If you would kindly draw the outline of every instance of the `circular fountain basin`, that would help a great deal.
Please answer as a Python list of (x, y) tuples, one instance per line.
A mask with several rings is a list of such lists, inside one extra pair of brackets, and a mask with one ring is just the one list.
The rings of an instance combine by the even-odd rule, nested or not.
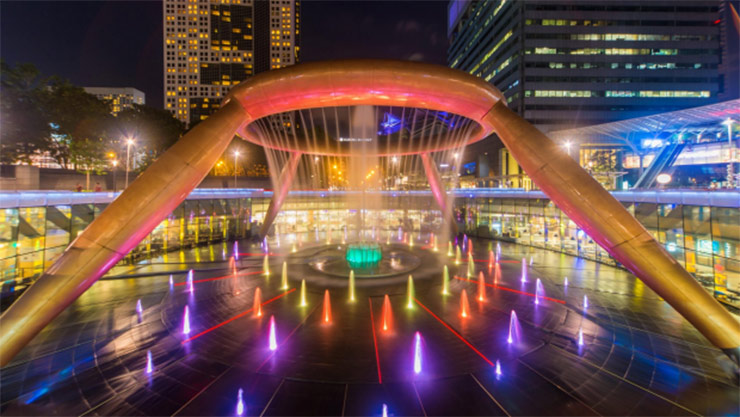
[(361, 255), (370, 258), (379, 257), (378, 262), (356, 263), (348, 261), (348, 250), (359, 248), (355, 244), (330, 246), (319, 251), (312, 256), (308, 263), (313, 269), (332, 276), (347, 277), (352, 269), (356, 278), (363, 278), (386, 277), (408, 273), (418, 268), (421, 263), (421, 259), (409, 250), (398, 245), (368, 246), (365, 250), (372, 252)]

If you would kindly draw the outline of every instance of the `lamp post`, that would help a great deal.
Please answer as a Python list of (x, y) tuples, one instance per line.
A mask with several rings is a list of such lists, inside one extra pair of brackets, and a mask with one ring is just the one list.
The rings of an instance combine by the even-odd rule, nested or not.
[(134, 142), (133, 139), (129, 138), (126, 142), (127, 144), (127, 148), (126, 167), (125, 184), (125, 188), (129, 187), (128, 186), (129, 179), (130, 161), (130, 149)]
[(728, 118), (721, 123), (727, 127), (729, 150), (729, 159), (727, 169), (727, 178), (728, 188), (734, 188), (734, 159), (735, 155), (732, 137), (732, 125), (735, 121), (730, 118)]
[(117, 192), (117, 169), (118, 161), (119, 160), (115, 159), (113, 161), (112, 159), (113, 171), (113, 183), (114, 193)]
[(235, 152), (234, 150), (234, 188), (237, 188), (237, 171), (238, 173), (237, 166), (237, 159), (240, 153), (237, 149)]

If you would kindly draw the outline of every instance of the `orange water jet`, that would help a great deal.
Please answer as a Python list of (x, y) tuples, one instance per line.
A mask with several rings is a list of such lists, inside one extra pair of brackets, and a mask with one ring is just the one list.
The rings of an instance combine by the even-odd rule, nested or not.
[(483, 271), (479, 272), (478, 287), (478, 302), (482, 302), (486, 301), (486, 293), (485, 278), (483, 272), (481, 272)]
[(467, 293), (465, 289), (463, 289), (461, 295), (461, 316), (466, 319), (469, 315), (469, 303)]
[(383, 311), (383, 315), (382, 319), (383, 323), (383, 331), (387, 331), (390, 329), (392, 322), (392, 311), (389, 297), (387, 294), (384, 296)]
[(257, 317), (261, 317), (262, 315), (261, 302), (261, 290), (258, 286), (255, 291), (253, 308), (255, 316)]
[(331, 313), (330, 296), (329, 289), (325, 290), (324, 298), (323, 311), (323, 319), (324, 323), (331, 323)]

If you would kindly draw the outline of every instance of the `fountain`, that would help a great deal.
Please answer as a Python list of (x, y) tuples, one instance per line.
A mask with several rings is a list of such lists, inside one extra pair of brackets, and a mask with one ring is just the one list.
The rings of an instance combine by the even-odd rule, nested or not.
[(302, 279), (301, 283), (300, 296), (300, 307), (303, 307), (307, 306), (306, 295), (306, 283), (305, 279)]
[(384, 296), (383, 309), (383, 330), (388, 331), (392, 324), (392, 311), (389, 297), (386, 293)]
[(233, 248), (233, 255), (232, 255), (235, 260), (238, 260), (239, 258), (239, 250), (238, 241), (234, 241)]
[(146, 372), (147, 374), (151, 374), (153, 371), (153, 366), (152, 355), (150, 350), (147, 350), (147, 355)]
[(330, 294), (328, 289), (326, 289), (324, 294), (323, 313), (323, 322), (329, 324), (327, 323), (331, 323), (331, 313)]
[(413, 363), (414, 369), (414, 373), (417, 374), (421, 373), (422, 369), (422, 357), (421, 336), (418, 330), (415, 334), (414, 356)]
[(467, 250), (467, 254), (468, 252), (469, 257), (472, 256), (473, 252), (473, 242), (471, 238), (467, 243), (468, 245)]
[(496, 261), (493, 250), (489, 251), (489, 259), (488, 266), (489, 270), (492, 270)]
[(447, 256), (449, 257), (453, 257), (454, 255), (452, 247), (452, 242), (450, 241), (448, 241), (448, 245)]
[(464, 288), (461, 293), (461, 317), (466, 318), (469, 316), (469, 303), (468, 299), (467, 292)]
[(522, 264), (521, 281), (522, 283), (526, 283), (527, 281), (527, 268), (526, 259), (524, 258), (522, 258)]
[(182, 333), (186, 335), (190, 333), (191, 329), (190, 324), (189, 311), (189, 307), (186, 305), (184, 308), (183, 318)]
[(507, 342), (510, 344), (520, 341), (520, 329), (518, 319), (515, 311), (511, 309), (509, 328)]
[(533, 264), (533, 256), (530, 256), (530, 260), (529, 265), (532, 266)]
[(486, 295), (485, 278), (484, 274), (481, 270), (479, 273), (478, 280), (478, 301), (481, 302), (485, 302), (486, 300)]
[(357, 243), (355, 244), (350, 244), (347, 249), (345, 257), (351, 268), (367, 268), (376, 265), (382, 258), (382, 251), (380, 247), (377, 243)]
[(139, 318), (139, 321), (141, 321), (143, 310), (141, 302), (141, 299), (138, 299), (137, 302), (136, 307), (136, 311)]
[(236, 413), (239, 417), (240, 416), (244, 415), (245, 411), (245, 407), (243, 399), (243, 389), (240, 388), (238, 391), (238, 397), (237, 402)]
[(193, 271), (191, 268), (188, 272), (187, 277), (187, 284), (188, 288), (187, 291), (192, 293), (193, 291), (194, 293), (193, 276)]
[(413, 246), (413, 235), (411, 234), (409, 234), (408, 239), (408, 244), (411, 249)]
[(287, 267), (287, 263), (284, 261), (282, 265), (281, 284), (280, 290), (287, 290), (289, 287), (288, 282)]
[(563, 284), (563, 286), (567, 287), (568, 285), (568, 280), (567, 275), (564, 279)]
[(276, 331), (274, 315), (271, 315), (270, 319), (269, 330), (269, 344), (268, 346), (271, 351), (276, 351), (278, 346), (277, 347), (276, 335)]
[(475, 276), (475, 265), (474, 260), (472, 254), (468, 253), (467, 268), (467, 278), (471, 278)]
[(579, 347), (584, 345), (584, 343), (582, 327), (580, 327), (578, 333), (578, 340), (577, 342)]
[(255, 290), (254, 296), (253, 309), (255, 316), (256, 317), (260, 317), (262, 316), (261, 301), (261, 290), (258, 286)]
[(388, 408), (387, 404), (383, 403), (382, 406), (382, 412), (381, 416), (384, 417), (388, 417)]
[(497, 378), (501, 377), (502, 376), (502, 372), (500, 362), (499, 360), (496, 360), (495, 365), (495, 374)]
[(449, 274), (449, 270), (446, 264), (443, 267), (443, 273), (442, 294), (445, 295), (449, 295), (449, 279), (450, 281)]
[(459, 246), (456, 246), (455, 249), (455, 265), (460, 265), (461, 261), (461, 251)]
[(497, 242), (496, 247), (496, 255), (499, 256), (500, 256), (501, 252), (501, 246), (499, 242)]
[(438, 252), (438, 247), (436, 235), (432, 234), (431, 235), (432, 245), (432, 249), (434, 252)]
[(538, 305), (540, 304), (540, 298), (544, 296), (544, 289), (540, 279), (538, 278), (536, 281), (535, 300), (535, 304)]
[(169, 276), (169, 288), (171, 292), (174, 288), (174, 285), (173, 276), (171, 273)]
[(583, 300), (583, 308), (584, 310), (588, 309), (588, 299), (587, 295), (584, 295)]
[(501, 279), (501, 271), (500, 264), (497, 262), (496, 261), (494, 268), (494, 284), (496, 284), (497, 285)]
[(269, 255), (267, 254), (266, 253), (263, 259), (263, 272), (266, 277), (269, 277), (270, 275), (269, 260)]
[(407, 287), (407, 301), (406, 308), (409, 309), (413, 309), (414, 307), (414, 286), (412, 274), (408, 276)]
[(349, 301), (354, 303), (355, 299), (355, 275), (354, 270), (351, 270), (349, 276)]

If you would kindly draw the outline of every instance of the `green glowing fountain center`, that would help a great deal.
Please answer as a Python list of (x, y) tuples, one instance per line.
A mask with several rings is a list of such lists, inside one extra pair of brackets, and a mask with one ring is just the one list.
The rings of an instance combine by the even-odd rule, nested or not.
[(345, 257), (351, 268), (362, 268), (371, 267), (377, 264), (382, 259), (382, 252), (380, 246), (374, 243), (357, 243), (348, 245)]

